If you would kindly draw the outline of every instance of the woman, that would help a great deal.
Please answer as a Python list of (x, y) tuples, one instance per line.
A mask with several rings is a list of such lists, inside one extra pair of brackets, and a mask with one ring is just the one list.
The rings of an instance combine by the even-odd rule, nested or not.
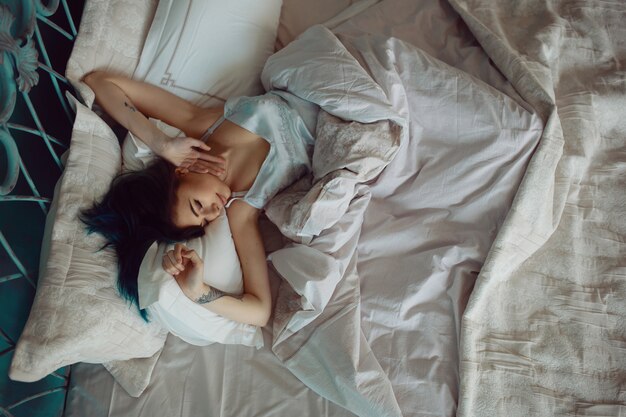
[[(125, 298), (138, 306), (137, 273), (146, 250), (154, 240), (170, 242), (184, 240), (201, 235), (204, 227), (226, 210), (234, 242), (241, 264), (244, 283), (244, 296), (231, 296), (207, 285), (202, 280), (203, 262), (194, 251), (179, 243), (163, 257), (163, 268), (174, 276), (184, 293), (191, 299), (216, 314), (239, 322), (262, 326), (266, 324), (271, 312), (271, 300), (265, 254), (257, 222), (260, 211), (271, 197), (309, 170), (313, 137), (295, 111), (291, 110), (279, 96), (269, 93), (261, 97), (229, 99), (223, 107), (200, 108), (156, 86), (99, 71), (86, 75), (83, 80), (95, 92), (97, 103), (113, 118), (149, 146), (154, 153), (162, 158), (142, 171), (123, 174), (114, 179), (110, 190), (99, 203), (81, 216), (89, 231), (102, 233), (116, 250), (119, 261), (118, 289)], [(170, 138), (154, 126), (146, 117), (156, 118), (183, 131), (186, 137)]]

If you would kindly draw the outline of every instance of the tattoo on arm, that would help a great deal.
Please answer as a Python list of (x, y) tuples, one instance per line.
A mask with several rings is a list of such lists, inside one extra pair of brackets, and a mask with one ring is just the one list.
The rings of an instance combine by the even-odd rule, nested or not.
[(243, 297), (243, 295), (239, 295), (227, 293), (213, 287), (211, 287), (208, 291), (200, 296), (195, 302), (199, 304), (205, 304), (220, 298), (224, 296), (230, 296), (237, 299), (241, 300)]
[(130, 105), (125, 101), (124, 103), (125, 107), (129, 108), (131, 111), (135, 112), (137, 111), (136, 108), (131, 105)]

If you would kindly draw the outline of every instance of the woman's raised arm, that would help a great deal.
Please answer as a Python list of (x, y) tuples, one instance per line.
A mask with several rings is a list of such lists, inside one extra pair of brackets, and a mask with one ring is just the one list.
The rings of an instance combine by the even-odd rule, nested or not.
[[(211, 157), (194, 150), (193, 147), (207, 151), (211, 148), (196, 138), (202, 134), (203, 124), (199, 123), (207, 113), (205, 109), (200, 108), (185, 100), (158, 87), (142, 82), (100, 71), (95, 71), (85, 76), (83, 80), (95, 93), (97, 101), (109, 115), (143, 141), (156, 154), (166, 159), (176, 166), (190, 166), (195, 160), (200, 159), (210, 162), (223, 163), (221, 158)], [(146, 118), (152, 117), (160, 120), (183, 131), (189, 137), (181, 139), (174, 140), (166, 135)]]

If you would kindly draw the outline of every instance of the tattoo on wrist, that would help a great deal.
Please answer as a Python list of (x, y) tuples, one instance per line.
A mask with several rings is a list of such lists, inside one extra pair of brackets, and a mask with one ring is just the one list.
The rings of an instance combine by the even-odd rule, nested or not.
[(230, 296), (237, 299), (241, 300), (243, 297), (243, 295), (240, 295), (227, 293), (213, 287), (209, 287), (209, 290), (194, 301), (199, 304), (205, 304), (220, 298), (224, 296)]
[(129, 105), (125, 100), (124, 104), (125, 106), (131, 110), (131, 111), (136, 112), (136, 108), (131, 105)]

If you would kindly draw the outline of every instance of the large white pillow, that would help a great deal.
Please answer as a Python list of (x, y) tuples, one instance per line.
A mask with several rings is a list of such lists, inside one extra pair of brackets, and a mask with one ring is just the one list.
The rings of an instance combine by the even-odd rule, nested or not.
[(282, 4), (282, 0), (160, 0), (151, 28), (145, 42), (141, 57), (133, 75), (133, 79), (144, 80), (167, 90), (198, 105), (215, 104), (215, 99), (222, 101), (231, 96), (246, 95), (256, 95), (263, 92), (259, 77), (266, 60), (273, 52)]
[(44, 231), (37, 291), (28, 320), (16, 346), (9, 373), (11, 379), (28, 382), (40, 379), (62, 366), (82, 361), (96, 363), (104, 362), (119, 383), (132, 395), (139, 395), (147, 384), (167, 334), (156, 324), (146, 324), (118, 294), (115, 283), (116, 259), (112, 249), (96, 252), (103, 242), (98, 236), (87, 236), (77, 216), (78, 210), (86, 207), (105, 192), (112, 178), (121, 170), (121, 158), (118, 140), (104, 121), (89, 109), (94, 99), (93, 91), (79, 79), (93, 69), (105, 69), (118, 74), (133, 74), (156, 7), (155, 0), (123, 0), (112, 2), (86, 0), (79, 32), (65, 73), (88, 107), (68, 97), (76, 112), (69, 151), (64, 154), (64, 171), (57, 184)]

